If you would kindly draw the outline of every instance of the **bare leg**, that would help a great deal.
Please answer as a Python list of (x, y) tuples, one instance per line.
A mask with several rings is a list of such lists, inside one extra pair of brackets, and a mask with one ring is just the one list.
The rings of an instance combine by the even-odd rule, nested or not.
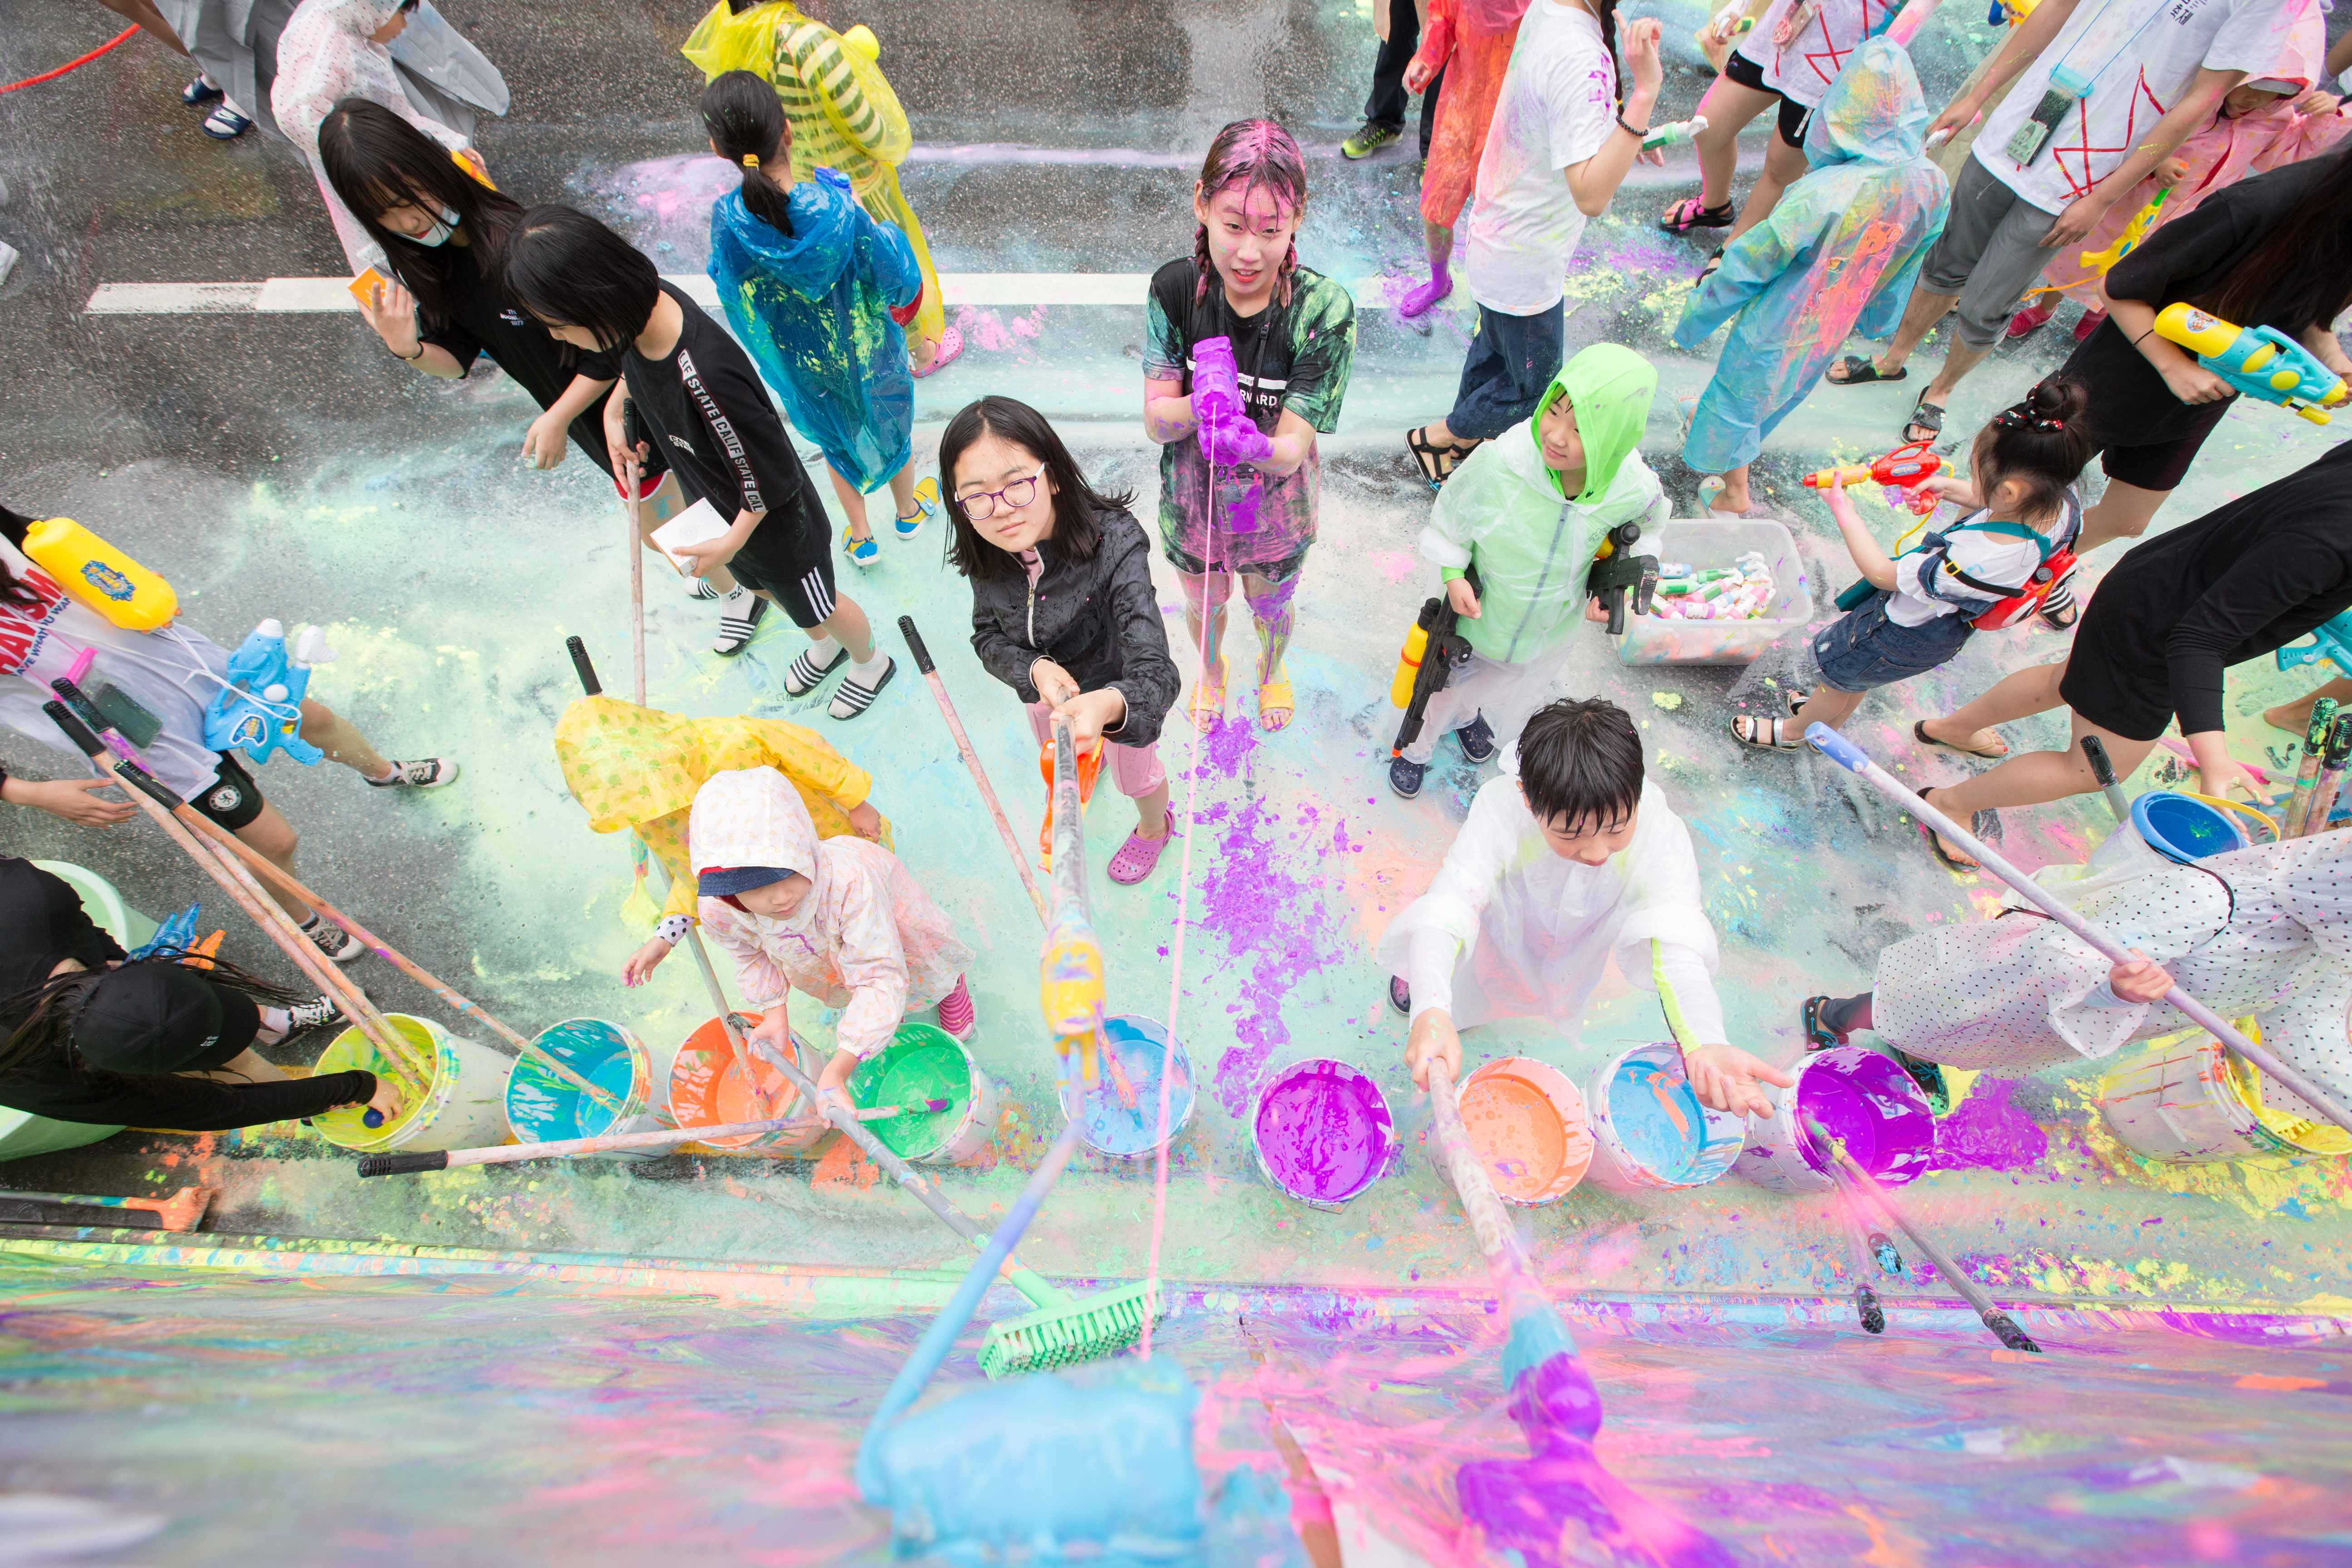
[(1400, 302), (1400, 312), (1407, 318), (1417, 317), (1451, 294), (1453, 284), (1450, 269), (1454, 238), (1453, 227), (1436, 225), (1424, 217), (1423, 221), (1425, 251), (1429, 267), (1429, 280), (1409, 291)]
[(1708, 504), (1710, 510), (1736, 515), (1748, 510), (1754, 504), (1749, 488), (1749, 466), (1744, 464), (1735, 468), (1727, 470), (1721, 476), (1724, 482), (1723, 489)]
[(2337, 678), (2291, 702), (2266, 710), (2262, 716), (2267, 724), (2299, 737), (2306, 735), (2315, 704), (2322, 698), (2333, 699), (2340, 705), (2352, 704), (2352, 679)]
[(1959, 295), (1936, 293), (1916, 283), (1898, 328), (1887, 348), (1872, 362), (1882, 377), (1890, 376), (1901, 369), (1920, 341), (1954, 307)]
[[(1278, 584), (1253, 573), (1241, 573), (1242, 590), (1255, 621), (1260, 645), (1256, 683), (1262, 687), (1284, 678), (1283, 658), (1294, 629), (1293, 598), (1299, 578)], [(1293, 715), (1287, 705), (1262, 706), (1259, 721), (1261, 728), (1270, 732), (1286, 727)]]
[(1736, 169), (1738, 135), (1757, 115), (1778, 106), (1779, 96), (1737, 83), (1720, 75), (1708, 87), (1696, 112), (1707, 118), (1708, 126), (1693, 139), (1703, 181), (1698, 199), (1703, 208), (1712, 209), (1728, 205)]
[(1990, 727), (2063, 706), (2059, 688), (2065, 668), (2063, 660), (2015, 672), (1951, 715), (1922, 721), (1924, 731), (1936, 740), (1978, 751), (2007, 750), (2006, 742)]
[(2084, 511), (2081, 541), (2075, 549), (2078, 557), (2115, 539), (2141, 537), (2156, 512), (2172, 492), (2147, 489), (2110, 479), (2101, 500)]
[[(2016, 757), (1958, 784), (1935, 787), (1930, 803), (1958, 824), (1967, 825), (1975, 812), (2008, 805), (2037, 805), (2097, 791), (2100, 787), (2079, 744), (2086, 734), (2101, 738), (2119, 778), (2128, 776), (2144, 761), (2157, 742), (2124, 738), (2074, 715), (2069, 744), (2064, 752), (2035, 752)], [(1965, 861), (1967, 858), (1946, 840), (1946, 850)]]
[(1947, 406), (1952, 393), (1959, 384), (1991, 351), (1991, 345), (1975, 347), (1955, 339), (1951, 343), (1943, 367), (1921, 395), (1921, 400), (1939, 407)]
[(1738, 218), (1726, 237), (1726, 243), (1735, 240), (1769, 215), (1790, 184), (1803, 176), (1810, 167), (1802, 149), (1784, 141), (1776, 124), (1769, 144), (1765, 165)]
[(893, 499), (896, 517), (903, 519), (916, 515), (919, 510), (914, 497), (916, 479), (913, 473), (913, 463), (911, 458), (889, 479), (889, 487)]
[(1138, 837), (1147, 839), (1157, 839), (1164, 837), (1168, 829), (1168, 816), (1171, 790), (1168, 781), (1163, 778), (1162, 782), (1145, 796), (1136, 798), (1135, 804), (1139, 814), (1139, 825), (1135, 831)]
[(1207, 633), (1201, 682), (1221, 694), (1216, 708), (1205, 707), (1197, 690), (1195, 695), (1196, 722), (1203, 729), (1211, 727), (1221, 713), (1223, 679), (1222, 645), (1226, 625), (1226, 604), (1231, 589), (1231, 574), (1223, 573), (1197, 575), (1179, 574), (1186, 603), (1187, 647), (1180, 664), (1189, 665), (1202, 644), (1204, 599), (1213, 599), (1213, 607), (1207, 610)]
[(1816, 686), (1797, 718), (1805, 725), (1819, 722), (1839, 730), (1861, 705), (1867, 693), (1841, 691), (1823, 683)]
[[(834, 614), (825, 621), (804, 630), (813, 642), (828, 637), (835, 638), (849, 653), (853, 663), (863, 665), (870, 662), (877, 653), (869, 623), (862, 609), (845, 595), (837, 595)], [(761, 596), (774, 604), (773, 595), (765, 590), (759, 590)]]
[(851, 538), (862, 542), (870, 537), (864, 498), (853, 484), (833, 469), (828, 463), (825, 470), (847, 519)]
[(182, 1076), (203, 1078), (217, 1082), (233, 1083), (254, 1081), (288, 1081), (289, 1076), (279, 1068), (262, 1058), (250, 1047), (218, 1068)]
[[(259, 816), (244, 826), (234, 830), (235, 836), (291, 877), (295, 875), (295, 851), (299, 841), (296, 832), (275, 805), (265, 802)], [(309, 920), (313, 912), (303, 901), (278, 889), (268, 879), (257, 879), (280, 907), (299, 921)]]
[(393, 763), (376, 752), (356, 728), (315, 700), (305, 699), (300, 705), (299, 737), (320, 748), (328, 758), (361, 773), (362, 777), (372, 780), (382, 779), (392, 772)]

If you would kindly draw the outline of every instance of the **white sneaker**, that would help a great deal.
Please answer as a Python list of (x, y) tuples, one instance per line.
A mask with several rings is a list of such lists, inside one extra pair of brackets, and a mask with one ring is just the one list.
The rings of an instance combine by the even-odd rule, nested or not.
[(365, 946), (339, 925), (314, 912), (310, 923), (302, 927), (302, 932), (321, 953), (339, 963), (350, 962), (366, 952)]
[(452, 783), (458, 775), (457, 763), (444, 758), (429, 758), (415, 761), (393, 763), (394, 773), (388, 778), (365, 780), (372, 787), (389, 788), (435, 788)]

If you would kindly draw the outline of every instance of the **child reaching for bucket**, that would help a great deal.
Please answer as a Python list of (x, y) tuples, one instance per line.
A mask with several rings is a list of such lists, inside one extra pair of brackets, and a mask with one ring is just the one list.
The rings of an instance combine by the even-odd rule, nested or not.
[(861, 1063), (888, 1045), (908, 1014), (933, 1006), (940, 1027), (960, 1041), (969, 1039), (977, 1023), (963, 973), (973, 954), (900, 861), (881, 846), (849, 836), (821, 840), (798, 792), (773, 768), (761, 767), (717, 773), (696, 793), (689, 826), (703, 924), (737, 963), (738, 984), (747, 1002), (767, 1015), (751, 1037), (789, 1054), (788, 994), (796, 988), (839, 1012), (835, 1051), (816, 1084), (821, 1096), (840, 1091)]
[[(1943, 499), (1976, 509), (1958, 523), (1927, 533), (1917, 546), (1891, 560), (1860, 519), (1843, 488), (1832, 485), (1822, 493), (1871, 594), (1811, 640), (1821, 684), (1809, 695), (1790, 694), (1790, 717), (1738, 715), (1729, 724), (1735, 739), (1747, 746), (1794, 750), (1805, 725), (1817, 721), (1836, 729), (1857, 710), (1867, 691), (1927, 673), (1955, 657), (1982, 620), (2006, 626), (2035, 609), (2054, 628), (2072, 624), (2071, 551), (2082, 529), (2083, 503), (2073, 487), (2092, 450), (2083, 384), (2060, 374), (2039, 383), (2023, 401), (1995, 416), (1973, 444), (1968, 481), (1941, 477), (1927, 481)], [(1912, 731), (1919, 742), (1991, 759), (2007, 754), (1998, 736), (1983, 733), (1951, 743), (1930, 735), (1921, 722)]]
[(1578, 626), (1595, 613), (1580, 591), (1596, 552), (1612, 528), (1630, 522), (1655, 525), (1671, 513), (1661, 484), (1637, 451), (1658, 378), (1654, 368), (1628, 348), (1601, 342), (1580, 351), (1550, 383), (1530, 420), (1473, 454), (1444, 489), (1419, 539), (1422, 554), (1437, 565), (1472, 658), (1429, 702), (1420, 735), (1389, 763), (1390, 788), (1404, 799), (1417, 796), (1440, 736), (1452, 730), (1465, 758), (1479, 763), (1513, 741), (1570, 653)]
[(1193, 194), (1196, 241), (1192, 256), (1164, 264), (1152, 277), (1147, 311), (1145, 429), (1161, 447), (1160, 521), (1163, 553), (1180, 574), (1186, 599), (1189, 645), (1198, 649), (1207, 616), (1205, 662), (1192, 702), (1193, 721), (1206, 731), (1221, 721), (1228, 671), (1222, 647), (1227, 597), (1236, 574), (1257, 631), (1257, 724), (1268, 732), (1291, 721), (1295, 698), (1284, 664), (1304, 562), (1316, 536), (1319, 479), (1317, 434), (1336, 429), (1355, 349), (1354, 301), (1343, 285), (1298, 265), (1294, 239), (1307, 198), (1304, 158), (1290, 134), (1268, 119), (1229, 123), (1213, 140)]
[[(987, 669), (1022, 698), (1037, 742), (1049, 742), (1053, 716), (1066, 715), (1081, 752), (1100, 744), (1107, 751), (1118, 790), (1136, 803), (1139, 824), (1108, 863), (1113, 882), (1132, 886), (1150, 875), (1173, 833), (1169, 784), (1155, 747), (1166, 715), (1177, 700), (1181, 679), (1170, 652), (1149, 565), (1149, 542), (1125, 493), (1104, 496), (1091, 488), (1055, 431), (1036, 410), (1010, 398), (991, 396), (968, 405), (950, 421), (941, 437), (939, 459), (953, 531), (950, 559), (973, 587), (973, 646)], [(1040, 841), (1050, 860), (1051, 796)]]
[(1645, 774), (1641, 740), (1629, 715), (1603, 699), (1559, 700), (1537, 711), (1505, 762), (1505, 774), (1484, 784), (1431, 888), (1386, 929), (1376, 952), (1391, 975), (1390, 1004), (1412, 1018), (1405, 1058), (1418, 1086), (1426, 1088), (1428, 1062), (1442, 1058), (1458, 1081), (1461, 1068), (1459, 1029), (1506, 1016), (1549, 1018), (1573, 1044), (1589, 998), (1612, 954), (1628, 980), (1657, 992), (1695, 1092), (1708, 1107), (1748, 1114), (1771, 1113), (1759, 1083), (1790, 1088), (1794, 1079), (1727, 1043), (1711, 974), (1718, 957), (1715, 934), (1702, 907), (1696, 861), (1688, 829)]

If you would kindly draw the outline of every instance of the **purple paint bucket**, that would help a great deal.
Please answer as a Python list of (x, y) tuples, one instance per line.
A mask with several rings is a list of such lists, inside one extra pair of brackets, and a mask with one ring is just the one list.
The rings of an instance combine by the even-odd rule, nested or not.
[(1895, 1061), (1877, 1052), (1842, 1046), (1810, 1055), (1792, 1070), (1798, 1081), (1793, 1092), (1759, 1085), (1775, 1108), (1771, 1117), (1752, 1119), (1746, 1145), (1733, 1168), (1738, 1174), (1768, 1189), (1787, 1193), (1811, 1193), (1832, 1190), (1827, 1153), (1799, 1134), (1798, 1110), (1820, 1123), (1878, 1184), (1890, 1188), (1906, 1184), (1928, 1169), (1935, 1152), (1935, 1118), (1924, 1091)]
[(1309, 1058), (1281, 1069), (1258, 1095), (1250, 1118), (1255, 1160), (1268, 1180), (1286, 1194), (1317, 1207), (1338, 1210), (1385, 1172), (1395, 1146), (1391, 1116), (1378, 1084), (1349, 1064), (1330, 1058)]

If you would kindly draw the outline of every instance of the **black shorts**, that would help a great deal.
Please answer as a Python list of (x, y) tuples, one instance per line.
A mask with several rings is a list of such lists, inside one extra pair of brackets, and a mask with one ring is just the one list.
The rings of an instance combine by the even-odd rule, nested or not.
[(2120, 587), (2112, 595), (2103, 590), (2091, 595), (2077, 626), (2061, 681), (2060, 694), (2066, 706), (2088, 723), (2132, 741), (2153, 742), (2162, 736), (2175, 716), (2169, 683), (2160, 658), (2151, 665), (2146, 646), (2149, 640), (2137, 596)]
[(829, 523), (823, 519), (772, 510), (764, 516), (727, 568), (742, 586), (765, 593), (783, 608), (797, 627), (810, 629), (831, 618), (836, 607)]
[(223, 752), (215, 778), (187, 802), (192, 807), (224, 828), (235, 831), (254, 822), (267, 804), (256, 782), (233, 752)]
[(1759, 91), (1772, 92), (1780, 99), (1778, 112), (1778, 130), (1780, 139), (1795, 148), (1801, 149), (1812, 110), (1764, 84), (1761, 66), (1734, 49), (1727, 61), (1723, 76), (1739, 85)]
[(2144, 446), (2105, 446), (2100, 452), (2101, 468), (2108, 478), (2150, 491), (2168, 492), (2179, 487), (2205, 441), (2236, 399), (2232, 398), (2196, 406), (2196, 426), (2188, 433), (2169, 440)]

